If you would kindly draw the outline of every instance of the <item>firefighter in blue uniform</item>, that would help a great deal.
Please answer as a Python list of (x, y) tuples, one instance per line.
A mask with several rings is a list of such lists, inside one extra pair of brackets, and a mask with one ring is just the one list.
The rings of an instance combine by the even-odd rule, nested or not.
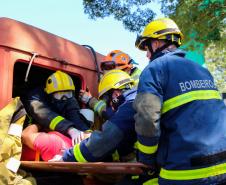
[[(134, 66), (134, 64), (137, 64), (129, 55), (120, 50), (114, 50), (107, 54), (107, 55), (103, 60), (100, 66), (102, 71), (105, 73), (110, 70), (115, 69), (119, 69), (124, 71), (128, 73), (134, 81), (136, 87), (139, 81), (139, 77), (141, 73), (140, 69)], [(108, 120), (114, 113), (110, 106), (106, 104), (108, 100), (107, 101), (105, 98), (101, 98), (103, 99), (99, 101), (88, 92), (81, 90), (80, 93), (80, 100), (91, 108), (101, 117), (105, 120)]]
[(47, 80), (45, 89), (38, 87), (30, 91), (27, 96), (23, 98), (23, 102), (27, 111), (32, 118), (33, 123), (39, 124), (43, 128), (57, 131), (63, 134), (68, 135), (72, 138), (72, 143), (79, 143), (84, 137), (83, 132), (90, 129), (90, 122), (79, 112), (80, 108), (76, 99), (73, 95), (75, 88), (72, 78), (67, 74), (61, 71), (57, 71), (49, 76)]
[[(133, 116), (135, 112), (132, 106), (132, 104), (136, 95), (136, 89), (133, 88), (134, 81), (126, 72), (119, 70), (111, 70), (104, 75), (101, 80), (99, 84), (98, 90), (100, 99), (104, 96), (108, 96), (112, 103), (112, 106), (116, 111), (113, 116), (102, 125), (102, 130), (100, 131), (97, 130), (92, 132), (90, 137), (85, 140), (81, 141), (81, 143), (76, 145), (72, 148), (64, 152), (63, 159), (65, 161), (90, 162), (101, 161), (104, 160), (113, 154), (117, 154), (120, 161), (126, 161), (134, 159), (135, 155), (130, 154), (134, 154), (134, 144), (136, 140), (136, 136), (134, 124), (134, 120)], [(127, 158), (130, 156), (131, 159)]]
[(168, 18), (162, 18), (149, 23), (145, 28), (141, 36), (136, 39), (136, 45), (139, 49), (147, 51), (147, 56), (151, 61), (141, 74), (139, 83), (137, 96), (134, 102), (134, 107), (137, 112), (135, 115), (135, 128), (138, 136), (139, 160), (144, 163), (150, 165), (152, 170), (159, 172), (159, 178), (145, 183), (152, 184), (157, 183), (161, 185), (198, 185), (222, 184), (226, 183), (226, 108), (216, 87), (209, 71), (198, 64), (185, 58), (185, 52), (179, 49), (183, 35), (174, 21)]

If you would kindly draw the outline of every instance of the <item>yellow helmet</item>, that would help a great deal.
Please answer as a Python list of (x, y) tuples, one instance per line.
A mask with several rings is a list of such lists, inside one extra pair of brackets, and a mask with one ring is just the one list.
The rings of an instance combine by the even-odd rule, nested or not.
[(127, 73), (123, 71), (118, 69), (108, 71), (106, 74), (104, 74), (100, 81), (98, 89), (99, 97), (99, 98), (104, 94), (110, 90), (113, 89), (122, 89), (126, 87), (128, 84), (131, 88), (132, 85), (134, 85), (134, 81)]
[(67, 74), (61, 71), (56, 71), (56, 72), (49, 76), (46, 82), (46, 86), (45, 91), (48, 95), (49, 94), (56, 92), (62, 91), (75, 90), (75, 87), (72, 78)]
[(141, 50), (147, 50), (145, 46), (147, 45), (147, 43), (146, 41), (151, 38), (155, 39), (159, 39), (168, 40), (176, 43), (179, 45), (181, 45), (181, 40), (183, 40), (183, 35), (182, 33), (175, 22), (171, 19), (167, 18), (161, 18), (163, 19), (158, 19), (151, 22), (145, 27), (143, 32), (141, 36), (138, 36), (136, 42), (135, 41), (135, 46)]

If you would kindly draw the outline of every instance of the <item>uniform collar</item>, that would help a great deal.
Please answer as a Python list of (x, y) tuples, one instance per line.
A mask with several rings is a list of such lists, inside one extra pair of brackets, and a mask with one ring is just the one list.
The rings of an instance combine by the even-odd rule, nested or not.
[(164, 50), (155, 54), (150, 61), (151, 62), (157, 58), (158, 58), (166, 54), (172, 55), (176, 55), (181, 57), (185, 57), (186, 53), (186, 52), (182, 50), (177, 48), (175, 49), (168, 49), (168, 48)]

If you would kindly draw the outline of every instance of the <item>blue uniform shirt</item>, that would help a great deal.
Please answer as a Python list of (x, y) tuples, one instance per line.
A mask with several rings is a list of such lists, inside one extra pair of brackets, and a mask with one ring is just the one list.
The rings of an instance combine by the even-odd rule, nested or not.
[(104, 123), (102, 127), (102, 131), (97, 130), (92, 132), (91, 136), (87, 139), (82, 141), (81, 143), (76, 145), (72, 148), (68, 150), (64, 153), (63, 160), (66, 161), (91, 162), (98, 161), (105, 161), (110, 156), (117, 150), (119, 156), (125, 156), (129, 154), (134, 151), (134, 144), (136, 141), (136, 136), (134, 124), (135, 122), (133, 116), (135, 112), (132, 106), (133, 101), (136, 95), (136, 90), (134, 89), (125, 92), (124, 95), (125, 100), (118, 108), (118, 109), (109, 120)]
[[(138, 133), (138, 139), (143, 145), (150, 143), (158, 147), (153, 158), (157, 157), (157, 163), (161, 168), (159, 184), (189, 184), (190, 179), (194, 184), (203, 182), (214, 183), (224, 179), (226, 171), (220, 171), (215, 173), (211, 171), (209, 175), (200, 175), (198, 179), (194, 174), (200, 174), (199, 169), (205, 169), (201, 174), (207, 174), (208, 168), (220, 164), (225, 165), (226, 157), (226, 131), (226, 108), (214, 83), (214, 80), (209, 71), (196, 63), (184, 58), (185, 53), (179, 49), (173, 52), (167, 52), (156, 58), (145, 68), (140, 77), (140, 81), (138, 87), (138, 94), (152, 94), (159, 97), (161, 105), (161, 112), (160, 129), (161, 133), (160, 137), (147, 138)], [(189, 175), (181, 175), (180, 170), (185, 170)], [(149, 163), (144, 156), (141, 160), (145, 163)], [(217, 175), (222, 175), (218, 178), (209, 178)], [(174, 182), (170, 182), (167, 180), (178, 180)], [(190, 174), (187, 170), (194, 170)], [(177, 170), (175, 173), (170, 170)], [(146, 158), (148, 161), (151, 158)], [(208, 182), (206, 179), (210, 179)]]

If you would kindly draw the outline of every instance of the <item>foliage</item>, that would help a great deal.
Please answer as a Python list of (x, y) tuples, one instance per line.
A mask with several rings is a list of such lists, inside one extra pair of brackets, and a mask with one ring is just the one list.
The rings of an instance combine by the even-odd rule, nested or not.
[[(221, 92), (226, 92), (226, 47), (225, 49), (226, 38), (225, 9), (225, 4), (224, 0), (168, 0), (162, 0), (162, 4), (165, 4), (162, 7), (162, 11), (176, 21), (181, 29), (185, 36), (185, 43), (189, 43), (190, 41), (195, 39), (196, 43), (200, 43), (204, 44), (205, 52), (205, 59), (207, 67), (214, 77), (216, 83), (218, 87)], [(197, 47), (191, 47), (190, 50), (197, 50)]]
[(223, 37), (222, 41), (214, 42), (213, 42), (206, 48), (205, 53), (206, 64), (208, 68), (211, 72), (215, 79), (215, 81), (220, 91), (226, 93), (226, 50), (225, 46), (226, 40), (226, 32), (222, 33)]
[(151, 2), (161, 3), (161, 9), (164, 14), (173, 18), (177, 23), (182, 30), (185, 35), (189, 35), (191, 30), (197, 31), (199, 36), (199, 41), (206, 43), (212, 42), (220, 39), (220, 32), (225, 29), (225, 25), (223, 21), (225, 18), (225, 0), (161, 0), (157, 1), (151, 0), (83, 0), (84, 12), (92, 19), (103, 18), (107, 17), (112, 16), (117, 20), (122, 22), (125, 28), (133, 32), (140, 32), (147, 23), (151, 21), (155, 17), (155, 13), (151, 8)]
[[(195, 39), (196, 43), (200, 43), (204, 44), (206, 66), (212, 74), (218, 87), (221, 92), (226, 92), (226, 50), (225, 46), (226, 40), (226, 22), (225, 15), (226, 11), (225, 6), (225, 0), (161, 0), (162, 4), (162, 10), (164, 14), (170, 16), (179, 26), (185, 36), (185, 42), (186, 44)], [(198, 50), (198, 48), (193, 45), (190, 49)]]
[[(224, 20), (225, 20), (225, 4), (224, 0), (161, 0), (162, 6), (162, 10), (164, 14), (170, 16), (174, 20), (175, 20), (181, 29), (185, 36), (190, 35), (193, 31), (197, 32), (198, 38), (197, 36), (196, 40), (203, 43), (207, 46), (210, 43), (214, 41), (218, 41), (222, 38), (220, 33), (226, 28)], [(191, 38), (185, 37), (185, 42)]]
[(144, 26), (154, 18), (155, 14), (150, 8), (145, 8), (148, 6), (144, 6), (151, 2), (151, 0), (83, 0), (84, 10), (85, 13), (88, 14), (89, 18), (93, 19), (102, 18), (110, 16), (112, 16), (117, 20), (122, 22), (125, 28), (133, 32), (140, 32)]
[[(174, 20), (185, 35), (185, 42), (184, 40), (185, 47), (188, 46), (190, 50), (198, 50), (197, 46), (204, 46), (198, 48), (205, 50), (205, 57), (207, 66), (214, 76), (217, 84), (220, 90), (226, 92), (226, 66), (225, 38), (226, 22), (225, 15), (226, 11), (225, 6), (225, 0), (158, 0), (160, 1), (155, 0), (156, 3), (161, 3), (161, 9), (164, 14)], [(154, 0), (83, 0), (84, 12), (92, 19), (103, 18), (113, 16), (115, 20), (121, 21), (126, 29), (132, 32), (140, 32), (148, 22), (150, 22), (155, 17), (155, 13), (149, 7)]]

